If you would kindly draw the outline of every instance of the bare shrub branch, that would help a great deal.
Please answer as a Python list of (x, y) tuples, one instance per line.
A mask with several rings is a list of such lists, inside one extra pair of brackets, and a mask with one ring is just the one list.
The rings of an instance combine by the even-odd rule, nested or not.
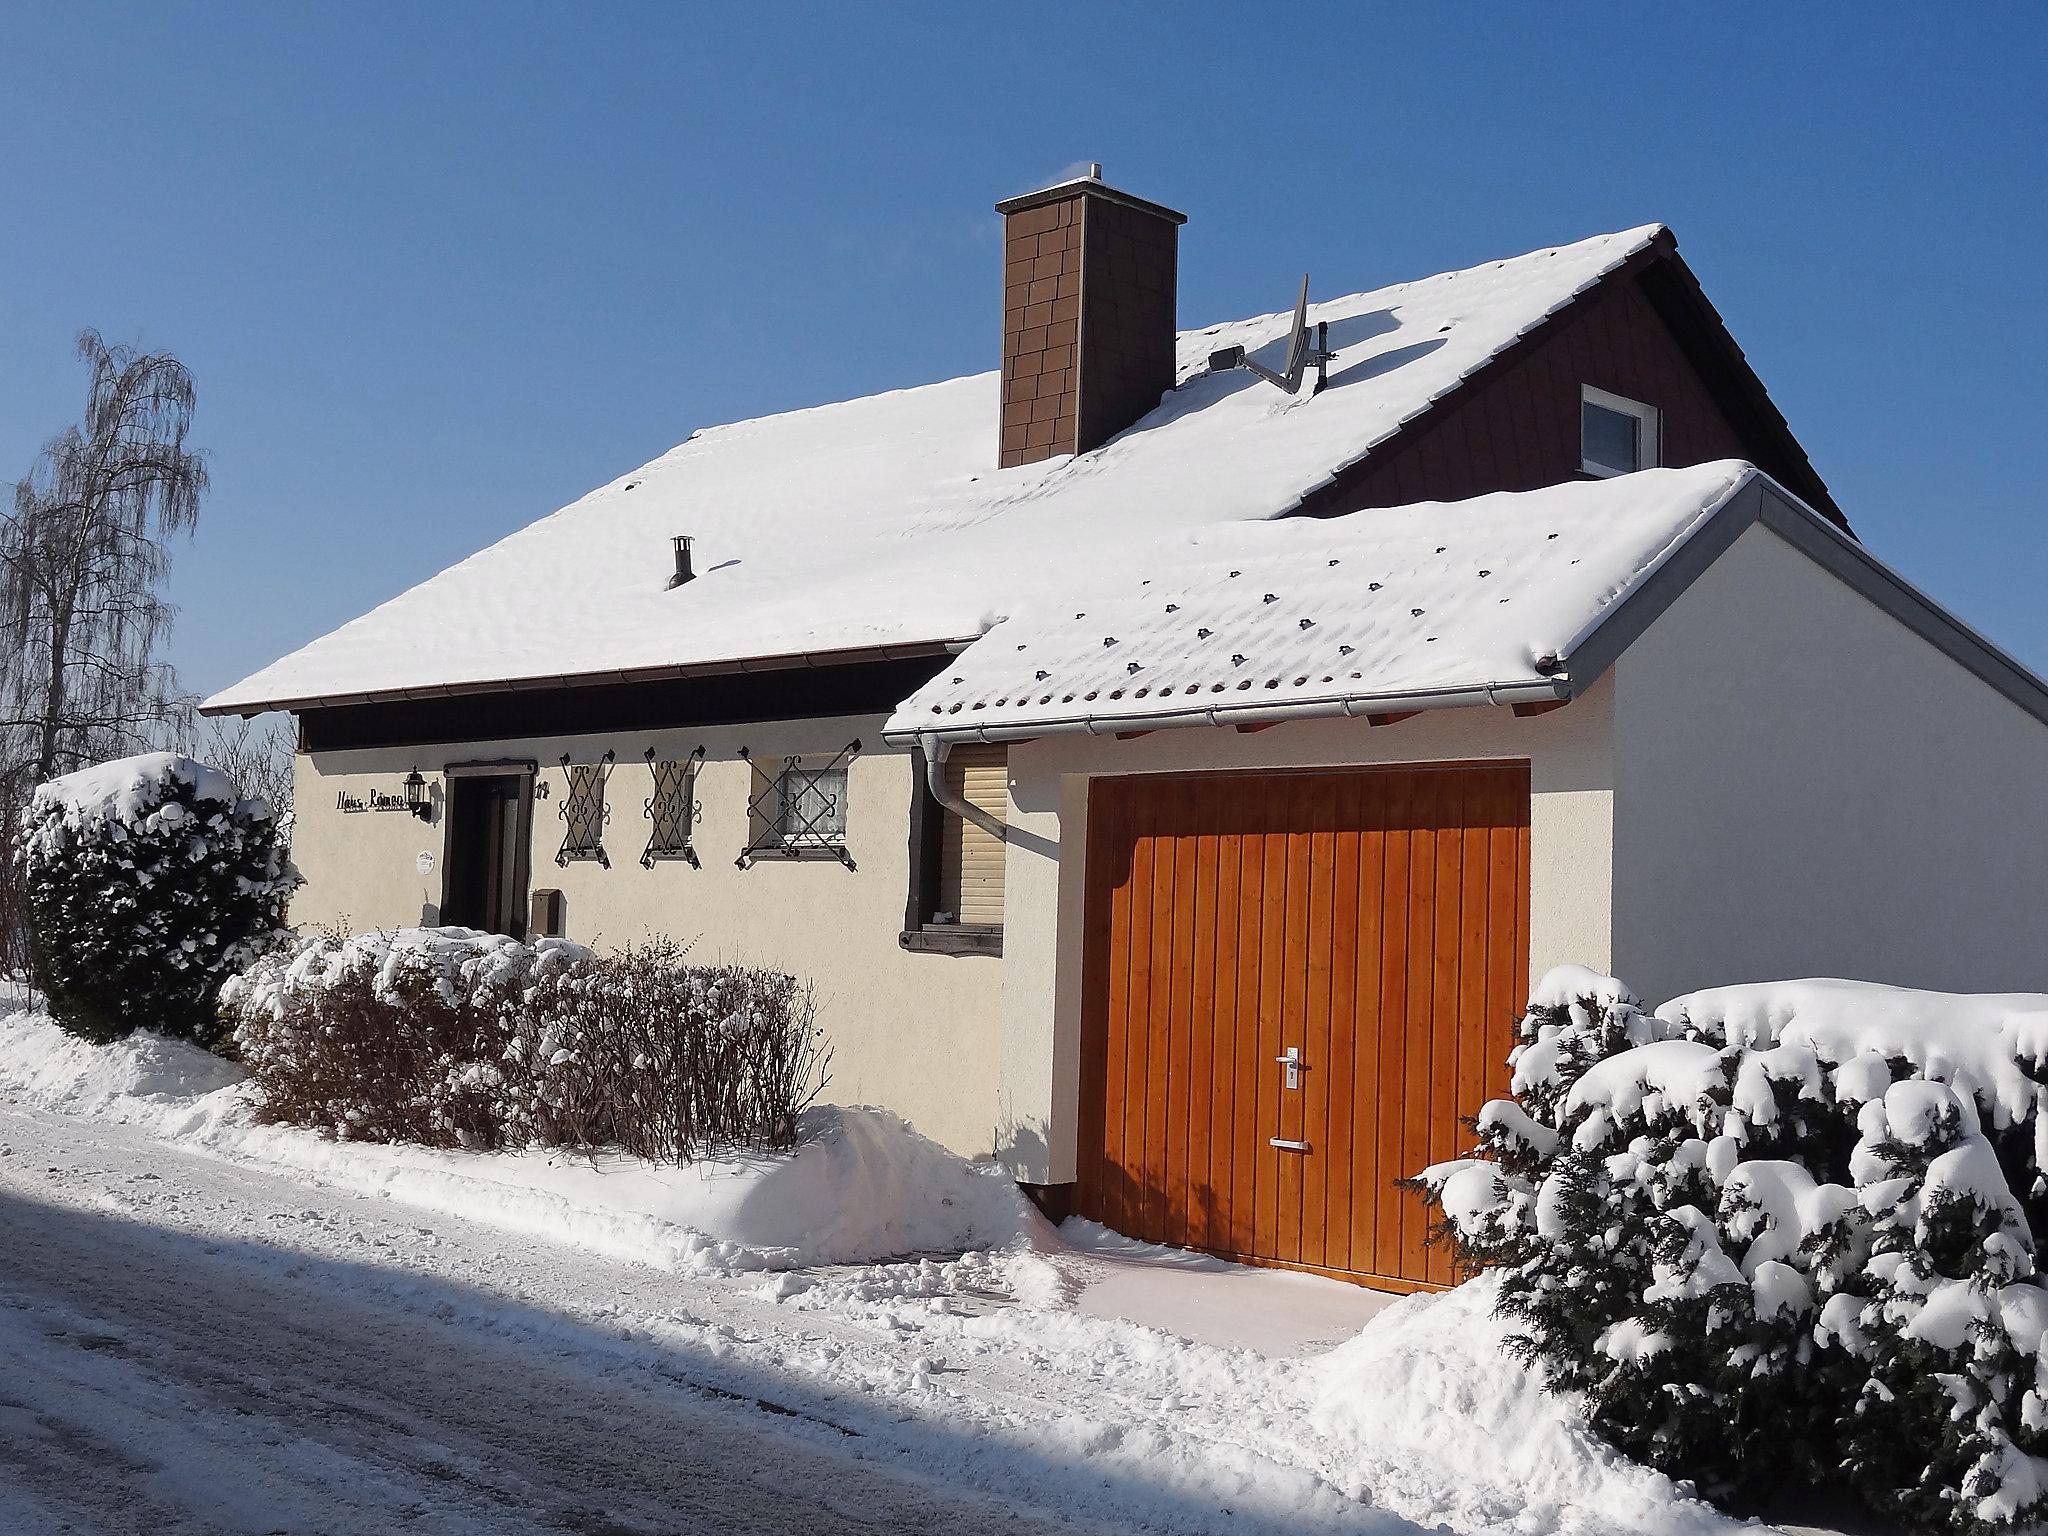
[(223, 993), (223, 1010), (264, 1098), (261, 1113), (271, 1120), (313, 1126), (353, 1139), (490, 1149), (531, 1145), (618, 1150), (657, 1161), (685, 1164), (721, 1150), (786, 1149), (798, 1140), (800, 1117), (826, 1086), (829, 1059), (809, 987), (776, 972), (687, 964), (683, 950), (667, 941), (604, 956), (555, 940), (527, 948), (508, 939), (445, 931), (304, 940), (294, 952), (263, 961)]

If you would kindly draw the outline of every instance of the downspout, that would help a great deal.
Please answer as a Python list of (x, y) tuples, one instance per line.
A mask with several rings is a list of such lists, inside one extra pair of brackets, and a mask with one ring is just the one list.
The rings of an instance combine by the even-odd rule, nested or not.
[(981, 828), (999, 840), (1007, 840), (1007, 827), (1005, 823), (952, 791), (944, 776), (943, 764), (952, 742), (935, 734), (920, 734), (917, 738), (925, 760), (926, 785), (933, 799), (944, 808)]

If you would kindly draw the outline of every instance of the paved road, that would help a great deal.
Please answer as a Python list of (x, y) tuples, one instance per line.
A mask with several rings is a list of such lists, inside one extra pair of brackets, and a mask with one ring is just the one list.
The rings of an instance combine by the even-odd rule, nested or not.
[[(363, 1268), (261, 1239), (261, 1222), (346, 1220), (324, 1208), (339, 1197), (280, 1185), (251, 1204), (246, 1236), (178, 1218), (181, 1207), (213, 1199), (220, 1168), (66, 1119), (0, 1111), (0, 1530), (16, 1536), (55, 1532), (565, 1532), (604, 1536), (644, 1533), (1037, 1532), (1074, 1527), (917, 1478), (860, 1434), (749, 1393), (640, 1363), (605, 1364), (565, 1319), (551, 1343), (545, 1320), (514, 1329), (476, 1325), (479, 1291), (425, 1268)], [(405, 1224), (380, 1215), (348, 1236), (386, 1248)]]

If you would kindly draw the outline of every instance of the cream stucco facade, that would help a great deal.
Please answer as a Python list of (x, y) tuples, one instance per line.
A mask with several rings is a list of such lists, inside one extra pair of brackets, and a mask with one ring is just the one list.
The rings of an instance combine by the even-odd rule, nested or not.
[[(297, 760), (294, 858), (309, 882), (293, 904), (294, 923), (372, 929), (436, 922), (443, 896), (443, 769), (450, 764), (503, 760), (536, 762), (550, 795), (532, 807), (531, 884), (563, 892), (566, 936), (602, 947), (664, 935), (690, 943), (701, 958), (777, 968), (812, 983), (833, 1051), (828, 1099), (896, 1108), (928, 1134), (969, 1155), (989, 1156), (996, 1148), (1000, 1027), (999, 960), (993, 956), (908, 953), (899, 944), (909, 879), (908, 842), (912, 757), (882, 742), (879, 717), (847, 717), (661, 733), (532, 738), (441, 746), (303, 754)], [(768, 858), (741, 870), (734, 862), (750, 836), (749, 800), (786, 754), (828, 757), (856, 738), (864, 744), (849, 769), (846, 841), (854, 869), (833, 860)], [(679, 760), (701, 745), (706, 751), (696, 782), (696, 869), (678, 861), (639, 863), (650, 825), (643, 811), (653, 783), (644, 751)], [(609, 749), (617, 759), (608, 783), (607, 868), (589, 860), (556, 865), (563, 834), (561, 757), (591, 762)], [(341, 792), (396, 794), (415, 766), (429, 779), (437, 810), (431, 825), (401, 812), (343, 812), (336, 803)]]
[[(569, 937), (604, 946), (666, 933), (711, 958), (780, 968), (814, 983), (834, 1053), (831, 1099), (886, 1104), (964, 1154), (995, 1157), (1027, 1183), (1061, 1184), (1075, 1177), (1081, 1042), (1084, 879), (1090, 783), (1109, 776), (1522, 759), (1531, 767), (1529, 971), (1571, 961), (1617, 973), (1654, 1001), (1697, 986), (1821, 973), (1968, 990), (2048, 988), (2048, 724), (1955, 658), (1969, 647), (1936, 643), (1829, 565), (1841, 552), (1826, 541), (1805, 549), (1755, 521), (1710, 559), (1569, 706), (1526, 718), (1501, 705), (1435, 709), (1380, 727), (1359, 719), (1303, 720), (1246, 733), (1214, 725), (1156, 730), (1134, 738), (1062, 733), (1011, 744), (1002, 956), (913, 953), (899, 944), (908, 893), (914, 757), (883, 742), (880, 717), (816, 719), (666, 733), (548, 738), (300, 756), (296, 857), (309, 879), (294, 918), (361, 928), (437, 921), (442, 894), (442, 829), (400, 813), (340, 811), (338, 794), (394, 793), (414, 766), (436, 783), (447, 765), (494, 759), (537, 761), (553, 795), (533, 807), (531, 884), (563, 892)], [(828, 756), (855, 737), (845, 836), (855, 869), (827, 859), (734, 865), (749, 836), (749, 800), (784, 755)], [(699, 745), (697, 867), (639, 863), (651, 777), (643, 752), (680, 759)], [(608, 868), (584, 861), (557, 868), (563, 755), (588, 762), (609, 748), (618, 760), (609, 785)]]

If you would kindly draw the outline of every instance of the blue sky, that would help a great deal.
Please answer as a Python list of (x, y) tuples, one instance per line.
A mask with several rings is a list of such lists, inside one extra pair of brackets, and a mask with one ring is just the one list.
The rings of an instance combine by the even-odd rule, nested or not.
[(195, 539), (176, 550), (174, 659), (196, 689), (219, 687), (712, 423), (985, 369), (997, 356), (998, 223), (990, 204), (1090, 158), (1117, 184), (1185, 210), (1180, 317), (1187, 326), (1280, 307), (1305, 268), (1321, 295), (1364, 288), (1662, 218), (1870, 547), (2036, 669), (2048, 664), (2048, 7), (1627, 6), (1035, 7), (885, 7), (197, 6), (11, 6), (0, 51), (0, 479), (18, 477), (83, 398), (70, 340), (81, 326), (176, 353), (194, 369), (214, 486)]

